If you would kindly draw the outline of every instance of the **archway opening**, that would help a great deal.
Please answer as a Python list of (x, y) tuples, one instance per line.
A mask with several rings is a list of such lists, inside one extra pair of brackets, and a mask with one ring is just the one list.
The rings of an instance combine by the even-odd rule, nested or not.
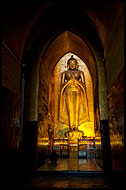
[(84, 123), (79, 126), (79, 129), (83, 131), (85, 137), (91, 137), (91, 138), (95, 137), (94, 126), (94, 108), (93, 93), (93, 89), (92, 80), (88, 69), (86, 65), (79, 57), (74, 54), (70, 52), (66, 54), (58, 61), (52, 72), (52, 77), (50, 85), (50, 92), (49, 97), (50, 95), (49, 102), (49, 110), (51, 117), (51, 122), (54, 126), (54, 138), (56, 138), (65, 137), (65, 133), (68, 129), (69, 126), (68, 125), (61, 122), (59, 118), (59, 108), (60, 100), (61, 82), (61, 75), (63, 72), (68, 70), (67, 66), (67, 62), (69, 58), (70, 58), (72, 54), (74, 57), (78, 62), (78, 69), (84, 72), (86, 87), (87, 101), (88, 105), (88, 109), (87, 111), (89, 115), (89, 121), (88, 121)]
[[(49, 90), (44, 82), (42, 78), (40, 78), (40, 83), (41, 83), (39, 91), (41, 95), (39, 97), (39, 108), (38, 106), (39, 113), (38, 136), (38, 143), (39, 151), (44, 153), (46, 155), (50, 155), (54, 149), (59, 157), (59, 165), (63, 165), (61, 164), (64, 163), (64, 168), (60, 167), (57, 169), (62, 170), (73, 170), (72, 164), (73, 160), (75, 164), (75, 170), (94, 171), (101, 171), (101, 168), (96, 164), (96, 160), (101, 162), (101, 148), (100, 129), (98, 107), (95, 111), (94, 106), (94, 86), (91, 75), (88, 68), (82, 59), (81, 59), (75, 54), (71, 52), (68, 52), (60, 58), (55, 64), (52, 70), (50, 77)], [(60, 121), (59, 114), (61, 86), (61, 76), (63, 72), (68, 70), (67, 66), (67, 62), (71, 55), (77, 60), (78, 64), (78, 69), (84, 73), (85, 79), (86, 92), (87, 100), (87, 111), (89, 115), (89, 120), (84, 122), (78, 126), (79, 131), (83, 131), (83, 136), (80, 138), (75, 137), (77, 141), (70, 143), (69, 139), (66, 135), (66, 132), (69, 131), (69, 125), (62, 121)], [(50, 169), (48, 164), (46, 170)], [(43, 166), (39, 169), (43, 171)], [(43, 95), (43, 87), (45, 90)], [(72, 163), (68, 167), (68, 163)], [(41, 97), (45, 95), (44, 99)], [(50, 96), (46, 96), (47, 93)], [(85, 101), (84, 99), (80, 101)], [(63, 113), (64, 115), (64, 110)]]
[[(27, 98), (25, 105), (25, 112), (28, 117), (24, 119), (28, 119), (28, 123), (37, 119), (36, 126), (38, 126), (38, 138), (37, 142), (38, 146), (38, 158), (40, 161), (38, 165), (40, 166), (43, 161), (45, 161), (45, 158), (49, 157), (50, 153), (53, 148), (53, 144), (54, 136), (52, 139), (52, 131), (49, 108), (50, 96), (50, 87), (52, 76), (53, 71), (59, 60), (65, 55), (69, 52), (71, 52), (83, 61), (90, 75), (92, 82), (93, 99), (94, 119), (93, 123), (95, 132), (95, 145), (98, 147), (92, 149), (95, 150), (95, 155), (97, 155), (97, 160), (102, 167), (101, 152), (101, 144), (100, 140), (101, 136), (100, 129), (100, 120), (103, 119), (99, 113), (105, 115), (104, 112), (105, 109), (100, 109), (104, 106), (101, 105), (105, 103), (104, 108), (106, 108), (105, 94), (103, 89), (104, 85), (104, 69), (102, 63), (101, 56), (97, 55), (97, 51), (95, 52), (81, 37), (71, 32), (66, 31), (53, 40), (48, 46), (44, 54), (41, 49), (41, 54), (37, 58), (32, 67), (31, 71), (31, 75), (29, 75), (28, 84), (32, 82), (34, 85), (31, 86), (32, 93), (29, 94), (29, 88), (28, 91), (28, 96), (30, 95), (29, 99)], [(79, 146), (76, 152), (78, 156)], [(27, 102), (31, 106), (26, 106)], [(94, 139), (90, 144), (94, 144)], [(87, 158), (87, 151), (85, 154)], [(100, 84), (101, 88), (98, 88)], [(91, 150), (90, 146), (88, 150)], [(90, 104), (88, 100), (87, 103)], [(102, 93), (99, 91), (102, 90)], [(93, 138), (93, 135), (90, 137)], [(99, 116), (101, 117), (99, 120)], [(88, 137), (90, 136), (88, 133)], [(99, 74), (98, 72), (99, 69)], [(85, 130), (86, 132), (86, 127)], [(104, 150), (104, 145), (103, 148)]]

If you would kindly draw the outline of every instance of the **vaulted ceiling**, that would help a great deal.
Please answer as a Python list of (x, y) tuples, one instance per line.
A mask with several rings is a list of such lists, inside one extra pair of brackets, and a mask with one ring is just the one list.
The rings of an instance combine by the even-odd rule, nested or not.
[[(55, 59), (53, 63), (57, 61), (66, 51), (73, 51), (84, 60), (88, 59), (89, 69), (93, 79), (96, 74), (95, 64), (90, 65), (90, 59), (94, 60), (93, 59), (93, 53), (91, 56), (91, 46), (97, 46), (97, 48), (100, 53), (102, 58), (106, 57), (106, 68), (108, 89), (110, 87), (116, 78), (123, 67), (123, 45), (124, 37), (123, 39), (124, 24), (123, 20), (124, 14), (123, 12), (124, 8), (124, 4), (120, 2), (102, 3), (87, 3), (80, 1), (70, 3), (70, 4), (66, 1), (61, 1), (45, 0), (47, 1), (22, 2), (24, 1), (16, 2), (7, 2), (9, 6), (6, 6), (6, 0), (3, 6), (3, 31), (2, 40), (3, 44), (7, 46), (11, 50), (18, 60), (22, 63), (27, 52), (29, 52), (37, 56), (41, 54), (42, 58), (45, 62), (50, 60), (45, 60), (47, 49), (50, 54), (51, 60)], [(56, 50), (60, 46), (60, 53), (53, 51), (51, 53), (50, 49), (53, 43)], [(85, 50), (82, 56), (81, 46), (82, 42)], [(68, 32), (68, 40), (65, 41), (65, 36), (67, 30)], [(57, 38), (62, 38), (62, 41), (56, 42)], [(53, 68), (53, 64), (49, 69)]]

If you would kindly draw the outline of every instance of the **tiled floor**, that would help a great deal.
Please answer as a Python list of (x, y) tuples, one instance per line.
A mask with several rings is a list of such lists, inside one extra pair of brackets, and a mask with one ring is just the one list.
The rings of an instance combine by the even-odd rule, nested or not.
[(57, 164), (51, 164), (50, 161), (46, 164), (42, 166), (38, 169), (36, 170), (39, 171), (102, 171), (102, 169), (97, 165), (99, 164), (97, 164), (95, 159), (91, 159), (75, 158), (63, 158), (61, 159), (62, 158), (58, 159), (58, 160)]

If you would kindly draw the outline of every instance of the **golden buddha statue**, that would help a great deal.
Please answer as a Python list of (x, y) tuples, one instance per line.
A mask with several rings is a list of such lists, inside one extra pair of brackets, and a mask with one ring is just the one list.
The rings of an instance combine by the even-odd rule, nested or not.
[(61, 75), (61, 91), (60, 96), (59, 115), (59, 120), (69, 126), (70, 131), (78, 131), (78, 126), (85, 122), (89, 121), (89, 117), (87, 100), (86, 89), (84, 73), (78, 69), (78, 63), (76, 59), (71, 56), (67, 63), (68, 69), (68, 70), (63, 72)]

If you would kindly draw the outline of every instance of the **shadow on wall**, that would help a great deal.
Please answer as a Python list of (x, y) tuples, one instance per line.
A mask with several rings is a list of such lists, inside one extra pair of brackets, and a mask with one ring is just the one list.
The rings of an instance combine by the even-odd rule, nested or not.
[(114, 171), (122, 171), (124, 168), (124, 70), (122, 70), (113, 85), (110, 89), (107, 95), (108, 103), (108, 114), (109, 118), (110, 136), (111, 145), (112, 163), (112, 167)]
[(115, 142), (111, 142), (111, 147), (112, 161), (112, 167), (113, 171), (123, 171), (124, 167), (124, 144), (121, 143), (123, 142), (117, 141)]

